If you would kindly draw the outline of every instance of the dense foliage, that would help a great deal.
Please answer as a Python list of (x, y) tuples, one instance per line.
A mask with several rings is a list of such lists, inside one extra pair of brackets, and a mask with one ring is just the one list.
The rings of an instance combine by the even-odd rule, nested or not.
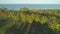
[(59, 31), (60, 33), (60, 9), (45, 9), (47, 10), (42, 9), (38, 10), (34, 9), (30, 10), (27, 8), (22, 8), (18, 10), (9, 10), (6, 8), (0, 8), (0, 34), (60, 34)]

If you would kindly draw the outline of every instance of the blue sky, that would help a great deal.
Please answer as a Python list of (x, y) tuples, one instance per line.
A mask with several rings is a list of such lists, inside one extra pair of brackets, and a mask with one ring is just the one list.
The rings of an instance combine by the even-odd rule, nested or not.
[(0, 4), (60, 4), (60, 0), (0, 0)]

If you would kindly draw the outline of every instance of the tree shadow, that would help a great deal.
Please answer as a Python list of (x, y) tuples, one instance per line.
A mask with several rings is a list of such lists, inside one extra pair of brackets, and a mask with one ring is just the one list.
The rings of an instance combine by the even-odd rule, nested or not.
[[(41, 24), (41, 23), (34, 21), (32, 23), (30, 28), (28, 34), (57, 34), (55, 33), (56, 32), (50, 29), (48, 26), (47, 22), (46, 24)], [(25, 26), (24, 23), (21, 24), (21, 26), (18, 29), (16, 25), (12, 26), (11, 28), (7, 29), (7, 30), (5, 34), (25, 34), (26, 31), (29, 24), (29, 23), (25, 23)], [(35, 29), (33, 30), (33, 28)], [(24, 24), (24, 27), (23, 27)], [(34, 32), (33, 32), (34, 31)]]
[(19, 29), (19, 31), (20, 29), (19, 34), (25, 34), (26, 31), (29, 24), (30, 23), (25, 23), (24, 27), (20, 27)]
[(0, 28), (4, 26), (7, 22), (9, 20), (5, 19), (0, 19)]
[(17, 27), (15, 25), (10, 28), (8, 29), (7, 30), (5, 34), (18, 34), (18, 32), (19, 32)]
[[(45, 24), (41, 24), (38, 22), (33, 21), (33, 22), (30, 28), (29, 33), (30, 34), (55, 34), (55, 32), (49, 28), (47, 23)], [(34, 33), (33, 30), (33, 26), (34, 28)]]

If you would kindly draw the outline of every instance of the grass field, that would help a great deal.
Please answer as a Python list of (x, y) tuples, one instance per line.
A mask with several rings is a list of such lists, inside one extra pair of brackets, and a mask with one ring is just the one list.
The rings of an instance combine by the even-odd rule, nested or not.
[(27, 8), (21, 8), (18, 10), (9, 10), (6, 8), (0, 8), (0, 34), (60, 34), (60, 9), (44, 9), (46, 10), (42, 9), (38, 10), (34, 9), (30, 10)]

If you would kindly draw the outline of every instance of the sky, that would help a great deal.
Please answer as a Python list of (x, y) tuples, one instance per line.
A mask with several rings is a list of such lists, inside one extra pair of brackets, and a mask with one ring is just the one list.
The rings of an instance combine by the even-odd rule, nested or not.
[(60, 4), (60, 0), (0, 0), (0, 4)]

